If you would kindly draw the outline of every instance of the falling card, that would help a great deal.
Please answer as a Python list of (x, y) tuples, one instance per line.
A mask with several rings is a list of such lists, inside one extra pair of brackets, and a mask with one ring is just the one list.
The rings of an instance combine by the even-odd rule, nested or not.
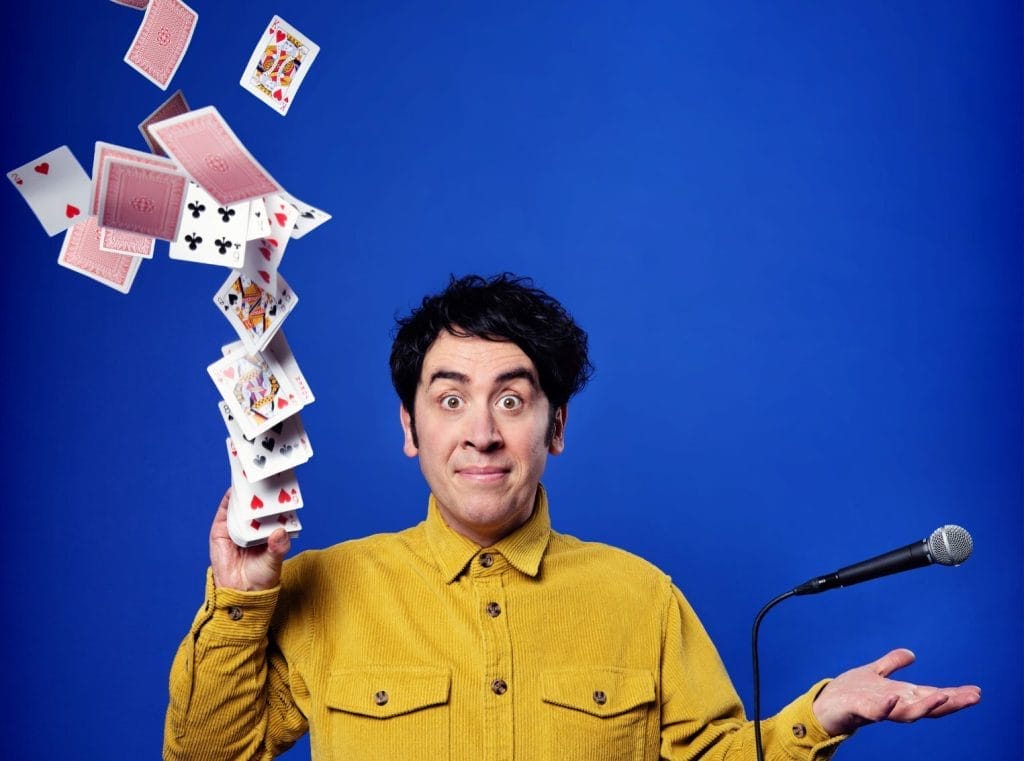
[(188, 182), (186, 177), (180, 173), (131, 161), (111, 157), (105, 159), (102, 168), (98, 220), (101, 227), (111, 227), (173, 242), (176, 238)]
[(62, 146), (8, 173), (8, 177), (33, 211), (48, 235), (52, 236), (82, 221), (89, 215), (90, 179), (67, 146)]
[(251, 547), (266, 543), (273, 532), (278, 528), (284, 528), (292, 539), (298, 537), (302, 527), (295, 512), (291, 511), (279, 513), (265, 518), (251, 518), (245, 514), (244, 509), (240, 506), (235, 498), (235, 489), (232, 490), (227, 513), (227, 527), (229, 535), (234, 543), (241, 547)]
[(280, 114), (285, 115), (289, 109), (302, 82), (319, 51), (319, 46), (278, 16), (274, 16), (255, 47), (240, 81), (241, 86)]
[(223, 399), (227, 402), (244, 435), (253, 439), (279, 422), (301, 410), (304, 403), (274, 357), (258, 353), (237, 352), (228, 355), (210, 365), (207, 369)]
[(180, 0), (149, 0), (139, 28), (123, 60), (161, 89), (166, 89), (183, 59), (191, 40), (198, 18), (196, 12)]
[(277, 332), (298, 301), (298, 296), (292, 291), (283, 277), (278, 276), (276, 292), (251, 279), (242, 271), (236, 270), (231, 273), (214, 296), (213, 301), (228, 320), (249, 351), (262, 351)]
[(254, 482), (250, 481), (245, 472), (248, 463), (243, 462), (232, 438), (227, 438), (226, 442), (232, 474), (232, 490), (238, 503), (249, 517), (263, 518), (286, 511), (300, 509), (303, 505), (303, 501), (294, 470), (289, 469)]
[(82, 222), (70, 228), (66, 233), (58, 260), (58, 264), (115, 289), (122, 293), (128, 293), (131, 287), (142, 259), (138, 257), (101, 251), (99, 247), (100, 230), (97, 225), (95, 217), (88, 217)]
[(251, 484), (303, 464), (312, 457), (313, 451), (301, 419), (301, 413), (294, 414), (251, 440), (244, 437), (227, 403), (221, 400), (217, 406), (232, 441), (237, 449), (245, 477)]
[(139, 124), (139, 129), (152, 153), (163, 156), (167, 155), (153, 138), (149, 130), (151, 124), (188, 112), (190, 109), (182, 91), (179, 89), (148, 116)]
[(186, 194), (185, 204), (177, 239), (170, 243), (169, 256), (174, 259), (238, 268), (244, 263), (247, 230), (249, 225), (249, 201), (227, 206), (220, 206), (213, 197), (197, 184), (190, 181)]

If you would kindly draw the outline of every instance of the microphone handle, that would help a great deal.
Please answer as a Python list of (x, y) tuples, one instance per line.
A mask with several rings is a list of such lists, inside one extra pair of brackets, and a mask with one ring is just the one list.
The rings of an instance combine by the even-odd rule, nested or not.
[(905, 547), (893, 550), (875, 557), (843, 568), (833, 573), (811, 579), (793, 590), (796, 595), (814, 594), (839, 587), (843, 587), (930, 564), (934, 561), (929, 550), (927, 540), (922, 539)]

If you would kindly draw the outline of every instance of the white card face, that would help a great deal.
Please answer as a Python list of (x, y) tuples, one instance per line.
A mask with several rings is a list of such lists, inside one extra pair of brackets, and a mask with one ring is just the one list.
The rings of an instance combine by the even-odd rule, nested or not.
[(288, 193), (282, 193), (281, 196), (289, 203), (296, 207), (298, 214), (290, 235), (294, 239), (299, 239), (331, 219), (331, 214), (303, 202)]
[(250, 212), (249, 223), (246, 235), (247, 241), (262, 238), (268, 235), (270, 231), (269, 222), (267, 218), (267, 211), (265, 202), (261, 197), (250, 201)]
[(241, 86), (283, 116), (287, 113), (303, 80), (319, 51), (319, 46), (278, 16), (274, 16), (266, 27), (251, 56), (240, 81)]
[(249, 202), (245, 201), (227, 206), (220, 205), (214, 198), (195, 182), (189, 182), (177, 239), (169, 245), (169, 256), (173, 259), (224, 266), (234, 269), (240, 268), (244, 262), (247, 229), (249, 224)]
[(218, 408), (233, 443), (236, 447), (246, 480), (253, 483), (304, 464), (312, 457), (313, 451), (307, 436), (299, 413), (293, 415), (252, 440), (244, 437), (227, 403), (221, 400)]
[(282, 323), (298, 302), (298, 296), (294, 294), (282, 276), (277, 277), (277, 291), (273, 292), (252, 280), (242, 270), (233, 270), (214, 296), (213, 301), (238, 334), (249, 351), (262, 351), (281, 327)]
[(301, 371), (283, 331), (275, 334), (269, 343), (267, 351), (277, 362), (296, 390), (304, 406), (311, 404), (315, 401), (314, 395)]
[(252, 439), (300, 410), (303, 405), (302, 399), (276, 360), (270, 354), (235, 352), (211, 364), (207, 369), (223, 399), (230, 407), (244, 435)]
[(242, 547), (250, 547), (266, 543), (273, 532), (280, 527), (285, 528), (291, 538), (298, 537), (302, 527), (295, 512), (291, 511), (277, 514), (264, 519), (254, 518), (249, 518), (236, 502), (234, 488), (229, 501), (227, 520), (227, 526), (229, 535), (235, 544)]
[(276, 289), (277, 272), (290, 239), (290, 232), (299, 213), (295, 207), (288, 203), (280, 195), (272, 194), (264, 197), (270, 231), (265, 237), (247, 242), (244, 269), (248, 277), (258, 282), (262, 282), (272, 291)]
[(53, 236), (85, 220), (90, 214), (90, 201), (91, 181), (68, 147), (62, 146), (8, 173), (8, 177), (28, 204), (49, 236)]
[(294, 470), (289, 469), (269, 477), (250, 483), (238, 450), (232, 438), (228, 438), (226, 442), (232, 471), (232, 488), (239, 506), (250, 517), (263, 518), (283, 512), (300, 509), (303, 505), (303, 501)]

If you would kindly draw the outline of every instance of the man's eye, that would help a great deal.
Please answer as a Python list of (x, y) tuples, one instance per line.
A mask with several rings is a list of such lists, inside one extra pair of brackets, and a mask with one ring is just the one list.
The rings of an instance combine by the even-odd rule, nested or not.
[(452, 395), (448, 395), (442, 398), (441, 403), (444, 408), (453, 410), (458, 409), (462, 406), (462, 401), (458, 396)]
[(522, 400), (517, 396), (511, 395), (507, 395), (499, 398), (499, 405), (502, 409), (509, 410), (515, 410), (522, 406)]

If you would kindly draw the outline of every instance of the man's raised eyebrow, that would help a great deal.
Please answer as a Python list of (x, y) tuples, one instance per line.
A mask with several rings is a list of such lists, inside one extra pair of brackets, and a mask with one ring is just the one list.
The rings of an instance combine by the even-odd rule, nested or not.
[(495, 379), (498, 384), (521, 378), (527, 380), (535, 389), (539, 388), (538, 380), (534, 372), (525, 367), (521, 367), (502, 373)]
[(451, 380), (465, 384), (469, 382), (469, 377), (463, 373), (447, 370), (438, 370), (431, 375), (427, 385), (429, 386), (437, 380)]

